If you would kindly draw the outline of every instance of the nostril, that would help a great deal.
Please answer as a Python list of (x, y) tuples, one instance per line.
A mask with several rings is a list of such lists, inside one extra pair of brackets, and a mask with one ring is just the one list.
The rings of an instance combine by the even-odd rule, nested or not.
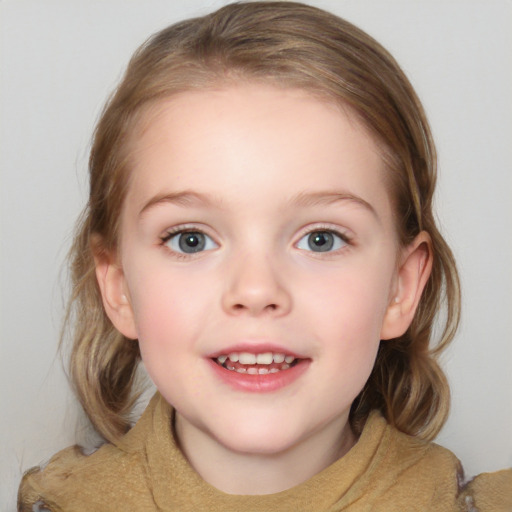
[[(250, 308), (241, 303), (237, 303), (232, 306), (233, 311), (242, 311)], [(273, 303), (267, 305), (262, 308), (264, 310), (270, 311), (274, 311), (278, 309), (279, 307), (277, 304)]]

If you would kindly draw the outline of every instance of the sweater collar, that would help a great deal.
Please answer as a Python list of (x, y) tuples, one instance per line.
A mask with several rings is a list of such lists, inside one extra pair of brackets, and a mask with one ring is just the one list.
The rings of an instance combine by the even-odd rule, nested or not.
[[(145, 473), (152, 490), (155, 502), (161, 510), (166, 510), (171, 502), (175, 510), (203, 510), (206, 505), (211, 512), (231, 510), (247, 510), (258, 511), (316, 509), (327, 510), (335, 504), (338, 509), (342, 505), (348, 505), (361, 497), (373, 472), (385, 454), (391, 432), (384, 418), (376, 410), (371, 413), (359, 439), (349, 452), (325, 469), (310, 479), (290, 489), (275, 494), (251, 496), (232, 495), (224, 493), (205, 482), (186, 460), (176, 443), (172, 427), (174, 411), (160, 394), (156, 393), (140, 420), (124, 439), (120, 448), (131, 452), (140, 448), (145, 455)], [(172, 474), (172, 482), (168, 479)]]

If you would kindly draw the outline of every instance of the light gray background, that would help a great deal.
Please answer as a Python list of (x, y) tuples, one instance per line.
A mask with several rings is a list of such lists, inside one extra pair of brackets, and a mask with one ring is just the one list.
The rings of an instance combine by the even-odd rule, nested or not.
[[(90, 0), (0, 0), (1, 73), (0, 134), (1, 195), (0, 476), (0, 510), (14, 510), (14, 494), (22, 471), (40, 462), (75, 440), (76, 411), (55, 349), (62, 316), (62, 289), (59, 277), (75, 219), (86, 198), (86, 162), (90, 135), (103, 102), (119, 78), (133, 50), (151, 33), (178, 19), (203, 14), (226, 1)], [(439, 149), (441, 179), (437, 199), (440, 222), (459, 262), (463, 287), (463, 321), (458, 337), (443, 359), (453, 390), (453, 414), (438, 440), (461, 457), (468, 475), (512, 465), (512, 214), (512, 93), (512, 2), (505, 0), (449, 0), (441, 1), (381, 0), (325, 1), (310, 2), (333, 11), (365, 29), (392, 52), (408, 74), (425, 105)]]

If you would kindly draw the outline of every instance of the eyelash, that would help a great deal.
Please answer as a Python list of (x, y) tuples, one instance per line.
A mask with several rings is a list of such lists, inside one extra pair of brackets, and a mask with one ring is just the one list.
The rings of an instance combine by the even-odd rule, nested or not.
[(302, 232), (298, 238), (298, 241), (293, 245), (298, 248), (298, 244), (306, 237), (314, 233), (329, 233), (339, 238), (346, 246), (341, 247), (337, 249), (332, 250), (323, 252), (321, 251), (309, 251), (306, 249), (301, 249), (307, 252), (310, 252), (314, 254), (322, 254), (322, 257), (337, 254), (342, 251), (346, 251), (348, 247), (353, 246), (354, 242), (353, 237), (348, 235), (346, 232), (342, 232), (329, 226), (323, 225), (318, 225), (313, 227), (309, 227)]
[(161, 243), (163, 244), (167, 243), (170, 239), (179, 234), (183, 234), (189, 232), (207, 234), (203, 230), (193, 227), (185, 227), (179, 226), (181, 227), (172, 228), (166, 231), (164, 235), (160, 237)]
[(175, 250), (167, 245), (170, 240), (179, 235), (183, 235), (189, 233), (196, 233), (201, 234), (213, 241), (216, 245), (216, 243), (211, 236), (207, 234), (204, 230), (195, 226), (177, 226), (166, 231), (164, 235), (160, 237), (160, 245), (177, 259), (187, 259), (196, 255), (198, 255), (206, 251), (201, 251), (188, 253)]
[[(338, 253), (347, 250), (348, 246), (353, 246), (353, 238), (346, 233), (325, 225), (319, 225), (312, 228), (310, 227), (301, 232), (297, 242), (293, 245), (300, 249), (313, 254), (320, 254), (324, 257)], [(306, 237), (314, 233), (329, 233), (340, 239), (347, 247), (345, 246), (332, 250), (320, 251), (316, 251), (305, 249), (298, 247), (299, 243)], [(175, 257), (179, 259), (184, 259), (192, 257), (197, 254), (198, 255), (206, 251), (202, 250), (195, 253), (189, 253), (177, 251), (168, 246), (167, 243), (174, 237), (188, 233), (198, 233), (207, 237), (216, 244), (212, 237), (203, 230), (195, 226), (178, 226), (168, 230), (164, 235), (160, 237), (160, 244)]]

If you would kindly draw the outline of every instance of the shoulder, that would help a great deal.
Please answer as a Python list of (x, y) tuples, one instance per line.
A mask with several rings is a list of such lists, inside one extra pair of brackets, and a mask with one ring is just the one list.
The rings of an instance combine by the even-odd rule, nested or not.
[(433, 472), (443, 478), (452, 477), (456, 484), (463, 478), (463, 474), (461, 464), (458, 458), (449, 450), (435, 443), (411, 436), (390, 427), (390, 431), (389, 456), (395, 459), (400, 466), (405, 466), (414, 472), (429, 475)]
[[(56, 454), (44, 468), (33, 468), (25, 474), (20, 485), (19, 494), (19, 511), (32, 511), (35, 504), (40, 504), (40, 510), (47, 508), (52, 511), (69, 510), (79, 509), (78, 503), (94, 503), (100, 495), (103, 501), (108, 495), (119, 498), (123, 491), (123, 483), (129, 475), (130, 482), (140, 474), (140, 465), (135, 454), (127, 453), (113, 445), (108, 444), (103, 446), (91, 455), (85, 455), (78, 446), (70, 447)], [(116, 478), (115, 475), (123, 475), (122, 479)]]
[(431, 481), (436, 476), (445, 480), (451, 478), (456, 486), (459, 479), (463, 477), (460, 463), (456, 456), (450, 451), (437, 444), (404, 433), (387, 423), (386, 419), (377, 411), (373, 411), (368, 420), (360, 440), (372, 443), (371, 436), (378, 437), (378, 449), (375, 453), (375, 461), (382, 470), (386, 469), (392, 473), (396, 473), (402, 476), (409, 473), (414, 474), (416, 478), (424, 478)]
[(466, 505), (466, 510), (469, 512), (491, 511), (496, 512), (508, 512), (512, 511), (512, 468), (492, 473), (482, 473), (467, 483), (463, 488), (461, 494), (461, 499)]
[[(19, 512), (48, 509), (54, 512), (64, 512), (83, 511), (85, 506), (90, 510), (105, 510), (108, 503), (108, 509), (115, 504), (137, 501), (143, 509), (151, 502), (150, 488), (147, 484), (147, 440), (153, 430), (153, 418), (160, 401), (157, 396), (152, 401), (136, 425), (114, 444), (105, 444), (91, 454), (87, 454), (77, 445), (61, 451), (54, 455), (44, 468), (33, 468), (24, 475), (18, 492)], [(168, 423), (167, 410), (161, 413), (162, 422)]]
[[(383, 494), (383, 504), (389, 495), (390, 503), (396, 504), (401, 499), (408, 506), (407, 510), (424, 510), (471, 512), (512, 512), (512, 469), (479, 475), (469, 482), (465, 482), (463, 468), (457, 457), (449, 450), (432, 442), (428, 442), (405, 434), (388, 425), (386, 431), (387, 440), (380, 467), (390, 472), (388, 492)], [(385, 505), (381, 510), (388, 510)]]
[(379, 411), (372, 411), (358, 441), (351, 452), (346, 455), (346, 461), (351, 461), (356, 454), (356, 465), (361, 468), (358, 480), (354, 488), (371, 503), (373, 512), (386, 512), (393, 510), (451, 512), (457, 510), (456, 505), (462, 473), (459, 461), (451, 452), (438, 445), (401, 432), (388, 423)]
[(459, 460), (452, 452), (434, 443), (410, 436), (389, 427), (389, 441), (383, 462), (382, 467), (387, 468), (392, 475), (390, 479), (390, 486), (385, 494), (390, 504), (403, 503), (406, 510), (424, 510), (449, 511), (458, 510), (457, 501), (463, 479), (463, 471)]

